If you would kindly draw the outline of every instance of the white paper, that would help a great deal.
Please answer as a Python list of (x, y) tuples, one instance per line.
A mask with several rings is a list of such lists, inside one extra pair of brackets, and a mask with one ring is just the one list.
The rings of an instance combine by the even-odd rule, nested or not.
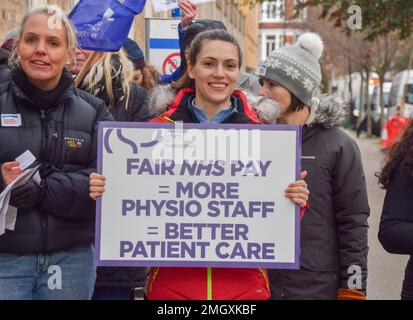
[[(178, 8), (178, 0), (152, 0), (152, 4), (154, 12), (158, 12), (165, 11), (172, 9)], [(192, 0), (192, 3), (197, 4), (202, 3), (216, 1), (214, 0)]]
[(28, 180), (32, 178), (33, 174), (39, 169), (40, 165), (30, 169), (27, 169), (11, 183), (6, 187), (0, 195), (0, 236), (4, 234), (6, 228), (9, 229), (8, 226), (14, 229), (15, 221), (16, 223), (17, 213), (12, 209), (8, 209), (10, 208), (9, 203), (12, 190), (25, 184)]
[(17, 218), (17, 208), (10, 205), (8, 207), (8, 212), (7, 210), (6, 215), (5, 228), (9, 230), (14, 230)]
[(31, 165), (36, 159), (36, 157), (32, 154), (30, 150), (26, 150), (26, 151), (15, 159), (15, 160), (19, 161), (20, 167), (22, 171), (23, 171)]

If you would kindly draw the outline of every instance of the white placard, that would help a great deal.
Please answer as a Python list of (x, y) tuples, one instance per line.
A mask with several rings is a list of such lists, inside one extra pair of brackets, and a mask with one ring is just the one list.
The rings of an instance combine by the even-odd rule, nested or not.
[(300, 170), (300, 130), (299, 126), (253, 125), (202, 125), (190, 124), (179, 127), (163, 124), (105, 122), (100, 124), (99, 140), (98, 169), (106, 178), (105, 195), (98, 200), (97, 211), (96, 249), (98, 265), (151, 266), (191, 266), (299, 268), (299, 208), (286, 198), (284, 192), (289, 183), (296, 181)]

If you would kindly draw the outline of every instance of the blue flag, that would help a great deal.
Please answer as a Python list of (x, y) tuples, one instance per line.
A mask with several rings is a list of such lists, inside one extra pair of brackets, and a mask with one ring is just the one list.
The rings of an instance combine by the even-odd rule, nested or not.
[(127, 37), (134, 19), (134, 16), (142, 11), (147, 0), (80, 0), (69, 15), (69, 18), (73, 24), (76, 30), (79, 48), (95, 51), (101, 51), (114, 52), (120, 50)]

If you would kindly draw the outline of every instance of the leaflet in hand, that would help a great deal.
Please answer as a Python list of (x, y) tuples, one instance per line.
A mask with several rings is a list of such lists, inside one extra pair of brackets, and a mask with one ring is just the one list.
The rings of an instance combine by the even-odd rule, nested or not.
[[(0, 236), (5, 233), (5, 229), (14, 230), (15, 221), (17, 217), (16, 213), (11, 210), (9, 212), (9, 204), (11, 193), (13, 189), (23, 185), (30, 179), (32, 179), (32, 177), (39, 168), (41, 166), (39, 165), (31, 169), (27, 169), (11, 183), (6, 187), (0, 195)], [(6, 221), (6, 216), (8, 216), (7, 219), (7, 224)]]

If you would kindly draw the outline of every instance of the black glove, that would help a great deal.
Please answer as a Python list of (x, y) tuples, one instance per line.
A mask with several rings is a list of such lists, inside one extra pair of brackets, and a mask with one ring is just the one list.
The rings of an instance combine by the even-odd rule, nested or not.
[(29, 209), (37, 205), (42, 199), (44, 195), (44, 187), (40, 186), (30, 179), (27, 183), (17, 188), (12, 190), (11, 195), (10, 201), (10, 205), (16, 207), (20, 209)]

